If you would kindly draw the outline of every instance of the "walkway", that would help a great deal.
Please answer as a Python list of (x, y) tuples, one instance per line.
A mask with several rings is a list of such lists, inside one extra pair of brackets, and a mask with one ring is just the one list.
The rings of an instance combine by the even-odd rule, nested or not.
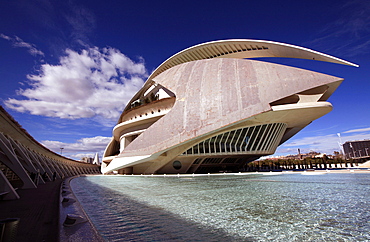
[(59, 238), (58, 233), (59, 203), (59, 192), (62, 179), (58, 179), (53, 182), (47, 182), (44, 184), (39, 185), (37, 189), (20, 189), (16, 191), (20, 196), (19, 200), (0, 201), (0, 219), (11, 218), (20, 218), (20, 222), (18, 226), (17, 238), (16, 241), (58, 241)]

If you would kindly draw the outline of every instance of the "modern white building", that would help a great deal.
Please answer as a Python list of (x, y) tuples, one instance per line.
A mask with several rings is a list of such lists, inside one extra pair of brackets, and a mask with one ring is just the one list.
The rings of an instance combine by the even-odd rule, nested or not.
[(294, 135), (314, 120), (332, 111), (332, 106), (327, 100), (344, 79), (307, 70), (250, 59), (260, 57), (277, 57), (298, 58), (330, 62), (354, 66), (356, 65), (334, 57), (301, 47), (269, 41), (238, 39), (209, 42), (194, 46), (175, 54), (160, 65), (148, 78), (144, 85), (134, 96), (126, 107), (113, 130), (113, 136), (105, 151), (102, 161), (102, 173), (117, 171), (121, 174), (188, 173), (201, 173), (227, 171), (242, 171), (245, 164), (262, 156), (273, 154), (278, 146)]
[(100, 166), (80, 162), (67, 158), (48, 149), (43, 145), (38, 142), (8, 113), (0, 105), (0, 200), (11, 200), (20, 198), (17, 189), (31, 189), (36, 188), (41, 184), (48, 182), (52, 182), (58, 178), (70, 177), (83, 174), (98, 174), (100, 171)]

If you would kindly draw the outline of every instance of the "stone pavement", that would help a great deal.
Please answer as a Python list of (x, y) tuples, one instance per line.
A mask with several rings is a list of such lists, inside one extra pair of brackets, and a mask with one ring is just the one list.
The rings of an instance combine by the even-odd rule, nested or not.
[(22, 189), (16, 190), (20, 197), (18, 200), (0, 201), (0, 220), (8, 218), (20, 218), (20, 222), (19, 222), (16, 241), (20, 241), (24, 242), (29, 241), (35, 242), (40, 241), (59, 241), (58, 227), (59, 211), (59, 202), (61, 179), (58, 179), (53, 182), (46, 182), (46, 184), (40, 184), (37, 189)]

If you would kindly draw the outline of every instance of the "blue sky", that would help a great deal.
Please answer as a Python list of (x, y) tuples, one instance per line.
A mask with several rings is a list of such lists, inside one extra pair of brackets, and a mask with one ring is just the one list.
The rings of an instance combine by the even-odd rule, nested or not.
[(112, 134), (112, 129), (125, 105), (153, 70), (170, 56), (186, 48), (203, 42), (225, 39), (255, 39), (275, 41), (301, 46), (328, 54), (358, 64), (359, 68), (305, 60), (285, 59), (267, 60), (325, 73), (346, 79), (329, 100), (335, 108), (331, 113), (315, 121), (278, 149), (275, 155), (296, 154), (299, 147), (302, 152), (315, 151), (329, 153), (339, 149), (337, 132), (341, 134), (342, 141), (370, 139), (369, 83), (370, 77), (370, 1), (329, 0), (317, 1), (246, 1), (216, 1), (122, 1), (72, 0), (68, 1), (46, 0), (0, 0), (0, 101), (2, 106), (37, 140), (52, 150), (59, 153), (62, 146), (64, 155), (76, 159), (86, 156), (93, 156), (95, 152), (102, 153)]

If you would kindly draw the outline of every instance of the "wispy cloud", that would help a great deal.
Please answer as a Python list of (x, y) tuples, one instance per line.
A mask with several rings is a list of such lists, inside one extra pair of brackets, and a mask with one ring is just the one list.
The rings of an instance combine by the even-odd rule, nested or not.
[(297, 139), (293, 139), (287, 142), (279, 147), (276, 152), (277, 155), (296, 154), (298, 148), (304, 153), (311, 151), (315, 151), (328, 154), (333, 154), (334, 151), (340, 151), (340, 145), (339, 147), (340, 142), (344, 142), (349, 141), (370, 139), (370, 128), (363, 128), (361, 129), (354, 129), (342, 132), (341, 133), (341, 138), (339, 138), (337, 134), (331, 134), (305, 137)]
[(96, 137), (83, 138), (78, 140), (74, 143), (67, 143), (58, 141), (54, 141), (46, 140), (40, 142), (49, 149), (57, 153), (60, 153), (60, 149), (63, 148), (63, 155), (65, 155), (75, 159), (80, 159), (83, 157), (94, 157), (94, 153), (99, 153), (101, 156), (106, 146), (110, 141), (111, 137), (96, 136)]
[(343, 132), (344, 133), (353, 133), (366, 132), (370, 132), (370, 127), (366, 128), (356, 129), (354, 129)]
[[(38, 42), (40, 46), (48, 45), (48, 52), (55, 56), (59, 56), (61, 52), (68, 48), (74, 49), (93, 45), (90, 40), (96, 28), (96, 17), (93, 11), (77, 1), (60, 1), (38, 0), (36, 5), (34, 1), (17, 1), (17, 4), (14, 4), (14, 9), (21, 11), (23, 15), (22, 18), (29, 22), (24, 26), (31, 26), (32, 32), (30, 33), (28, 29), (25, 29), (22, 34), (25, 35), (29, 32), (34, 38), (38, 38)], [(12, 36), (7, 40), (13, 39), (16, 41)]]
[(143, 60), (133, 61), (118, 50), (110, 47), (105, 48), (91, 47), (78, 52), (68, 49), (66, 51), (66, 55), (61, 57), (58, 65), (42, 64), (39, 74), (33, 75), (28, 75), (29, 84), (29, 88), (18, 90), (18, 94), (24, 97), (21, 99), (16, 99), (12, 98), (5, 101), (7, 107), (20, 112), (29, 112), (34, 115), (38, 115), (65, 119), (94, 118), (102, 121), (106, 119), (112, 120), (116, 120), (122, 111), (124, 106), (138, 89), (143, 85), (147, 72)]
[(64, 15), (64, 17), (68, 24), (72, 27), (71, 34), (72, 38), (76, 41), (82, 45), (84, 45), (87, 41), (88, 43), (88, 37), (90, 33), (92, 33), (96, 26), (96, 24), (95, 15), (88, 9), (82, 6), (76, 5), (71, 2), (69, 2), (69, 6), (71, 10), (69, 13)]
[[(315, 46), (319, 47), (324, 46), (324, 48), (333, 54), (341, 56), (350, 57), (360, 54), (370, 53), (370, 1), (355, 0), (350, 1), (342, 5), (333, 6), (333, 10), (340, 14), (338, 19), (332, 21), (323, 26), (319, 31), (316, 38), (303, 44), (305, 45)], [(348, 43), (344, 46), (340, 44), (345, 43), (343, 42)], [(343, 41), (337, 41), (339, 37)]]
[(44, 56), (44, 54), (42, 51), (38, 50), (34, 44), (27, 43), (17, 36), (12, 37), (2, 34), (0, 34), (0, 38), (2, 38), (11, 42), (13, 47), (24, 48), (26, 48), (29, 53), (34, 56)]

